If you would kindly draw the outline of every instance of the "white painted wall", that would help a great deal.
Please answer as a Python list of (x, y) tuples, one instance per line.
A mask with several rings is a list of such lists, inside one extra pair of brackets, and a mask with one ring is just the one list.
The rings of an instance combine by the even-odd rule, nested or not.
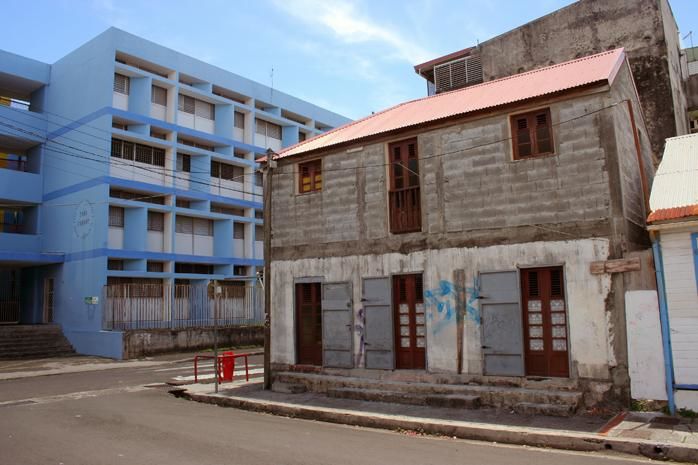
[(214, 237), (210, 236), (193, 235), (193, 251), (194, 255), (199, 255), (212, 256), (214, 248)]
[(165, 121), (167, 117), (167, 107), (159, 104), (153, 103), (151, 103), (151, 117)]
[(629, 372), (631, 380), (631, 396), (636, 399), (666, 400), (665, 373), (657, 292), (653, 290), (626, 291), (625, 298), (626, 321), (628, 344)]
[(233, 239), (233, 255), (237, 257), (246, 257), (244, 245), (244, 240), (242, 239)]
[(108, 234), (108, 248), (115, 249), (122, 249), (124, 241), (124, 228), (109, 227)]
[(160, 231), (147, 231), (147, 251), (164, 252), (164, 233)]
[(128, 110), (128, 102), (129, 96), (118, 92), (113, 92), (113, 107), (119, 109), (126, 111)]
[(193, 234), (175, 233), (175, 253), (180, 254), (184, 254), (193, 255)]
[(243, 182), (238, 182), (225, 179), (215, 178), (211, 177), (211, 185), (210, 192), (216, 195), (233, 198), (243, 199), (244, 195), (244, 186)]
[(255, 258), (259, 259), (263, 258), (264, 252), (263, 253), (264, 248), (264, 244), (263, 241), (260, 241), (256, 240), (254, 244), (254, 250)]
[(157, 166), (130, 160), (125, 160), (118, 158), (112, 158), (110, 166), (110, 175), (116, 177), (152, 184), (165, 185), (169, 185), (169, 179), (167, 171), (164, 167)]
[(190, 186), (190, 173), (181, 171), (180, 171), (175, 174), (174, 183), (177, 188), (185, 190), (189, 190)]
[(270, 148), (275, 151), (281, 150), (282, 146), (282, 142), (281, 140), (269, 137), (255, 133), (254, 138), (254, 145), (264, 148)]
[(213, 134), (215, 129), (215, 121), (205, 118), (199, 116), (195, 116), (195, 120), (194, 125), (197, 130)]
[(194, 123), (194, 114), (188, 113), (182, 111), (178, 111), (177, 116), (177, 124), (186, 127), (193, 129), (195, 128)]
[[(436, 289), (441, 280), (453, 281), (453, 270), (465, 269), (466, 287), (471, 288), (480, 271), (510, 270), (520, 267), (564, 265), (569, 327), (571, 377), (609, 379), (609, 367), (617, 365), (608, 343), (612, 338), (613, 330), (610, 326), (605, 303), (611, 284), (610, 275), (593, 275), (589, 273), (590, 262), (608, 259), (608, 241), (604, 239), (588, 239), (572, 241), (539, 242), (476, 248), (454, 248), (416, 252), (405, 255), (397, 253), (272, 262), (272, 362), (295, 364), (293, 278), (323, 276), (326, 282), (352, 281), (355, 319), (361, 307), (361, 278), (387, 276), (394, 273), (423, 272), (425, 289)], [(433, 319), (427, 319), (427, 369), (431, 372), (457, 372), (457, 366), (455, 318), (441, 325), (439, 314), (433, 314)], [(466, 322), (464, 332), (464, 373), (482, 374), (482, 359), (479, 322), (470, 317)], [(355, 334), (354, 347), (358, 352), (360, 345), (360, 334)], [(359, 366), (363, 365), (363, 359), (359, 358)], [(442, 326), (436, 335), (436, 326)], [(473, 294), (468, 289), (468, 299)]]
[[(696, 278), (694, 257), (691, 241), (691, 232), (698, 232), (698, 228), (677, 231), (661, 231), (660, 240), (663, 261), (673, 356), (675, 380), (677, 384), (698, 384), (698, 282)], [(679, 403), (679, 399), (692, 404), (694, 410), (698, 410), (698, 392), (679, 392), (677, 394), (677, 407), (688, 406)]]

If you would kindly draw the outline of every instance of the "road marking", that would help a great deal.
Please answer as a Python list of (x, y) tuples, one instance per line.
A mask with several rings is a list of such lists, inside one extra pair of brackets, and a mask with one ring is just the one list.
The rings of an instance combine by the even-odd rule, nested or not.
[(56, 402), (67, 400), (78, 400), (86, 398), (91, 398), (113, 394), (137, 392), (149, 389), (144, 386), (132, 386), (128, 387), (112, 388), (98, 390), (86, 391), (50, 396), (29, 398), (27, 399), (0, 402), (0, 407), (16, 405), (21, 405), (40, 404)]

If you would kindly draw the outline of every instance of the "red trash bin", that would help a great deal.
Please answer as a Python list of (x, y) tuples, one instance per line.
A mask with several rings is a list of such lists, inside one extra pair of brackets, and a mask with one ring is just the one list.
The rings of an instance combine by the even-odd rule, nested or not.
[(223, 353), (222, 360), (222, 374), (221, 381), (233, 381), (234, 369), (234, 354), (231, 350)]

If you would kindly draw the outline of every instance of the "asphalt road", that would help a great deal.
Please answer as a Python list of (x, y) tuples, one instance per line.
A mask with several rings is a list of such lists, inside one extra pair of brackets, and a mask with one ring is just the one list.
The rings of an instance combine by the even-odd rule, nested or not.
[[(157, 368), (130, 368), (96, 372), (66, 374), (0, 382), (0, 465), (34, 465), (165, 464), (169, 465), (210, 464), (397, 464), (401, 465), (450, 464), (518, 464), (553, 465), (650, 463), (646, 460), (618, 456), (565, 452), (404, 434), (272, 416), (200, 404), (173, 397), (163, 387), (147, 388), (142, 385), (161, 382), (178, 373), (179, 364)], [(188, 371), (190, 364), (181, 364), (182, 371)]]

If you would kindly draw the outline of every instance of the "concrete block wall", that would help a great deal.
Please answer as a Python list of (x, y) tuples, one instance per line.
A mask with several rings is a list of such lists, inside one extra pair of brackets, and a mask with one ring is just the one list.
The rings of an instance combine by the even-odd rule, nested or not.
[[(566, 237), (602, 236), (608, 233), (611, 197), (608, 172), (609, 157), (604, 137), (614, 137), (613, 119), (606, 122), (595, 115), (583, 116), (609, 105), (610, 95), (597, 92), (549, 103), (553, 125), (555, 155), (519, 161), (513, 161), (509, 124), (509, 115), (548, 105), (543, 103), (422, 132), (396, 136), (391, 139), (332, 151), (323, 156), (323, 189), (319, 192), (298, 195), (297, 180), (298, 162), (313, 159), (300, 157), (281, 162), (275, 173), (273, 200), (273, 255), (277, 259), (368, 253), (415, 248), (479, 245), (498, 242), (520, 242), (545, 239), (556, 240)], [(390, 235), (388, 223), (388, 174), (386, 164), (387, 141), (418, 137), (421, 183), (422, 233)], [(566, 230), (557, 233), (536, 228), (541, 224), (555, 225), (554, 230)], [(530, 228), (526, 234), (521, 234), (521, 228)], [(602, 130), (601, 123), (610, 125)]]

